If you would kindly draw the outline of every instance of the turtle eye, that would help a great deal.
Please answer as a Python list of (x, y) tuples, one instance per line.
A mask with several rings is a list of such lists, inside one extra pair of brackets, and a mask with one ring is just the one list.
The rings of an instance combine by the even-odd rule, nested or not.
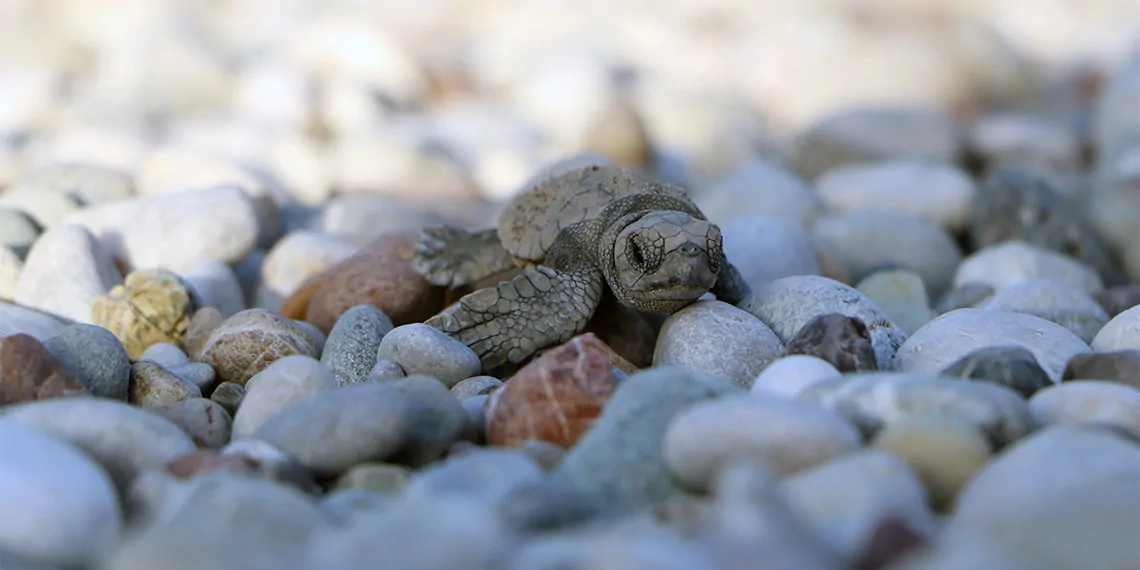
[(628, 239), (627, 248), (627, 254), (632, 263), (637, 267), (643, 267), (646, 265), (646, 261), (642, 247), (638, 240), (634, 238)]

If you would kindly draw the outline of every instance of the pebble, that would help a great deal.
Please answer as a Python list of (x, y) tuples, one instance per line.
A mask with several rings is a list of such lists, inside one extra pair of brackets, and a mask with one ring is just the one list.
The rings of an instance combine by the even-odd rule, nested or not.
[(932, 411), (908, 416), (883, 427), (870, 442), (872, 447), (892, 453), (905, 460), (920, 478), (925, 487), (932, 505), (940, 511), (948, 511), (960, 490), (991, 458), (991, 448), (985, 434), (969, 421), (954, 414)]
[(1122, 312), (1108, 321), (1093, 339), (1090, 345), (1096, 352), (1108, 352), (1131, 349), (1140, 349), (1140, 304)]
[(508, 450), (492, 447), (484, 449), (478, 449), (447, 459), (418, 472), (410, 479), (405, 492), (411, 499), (420, 496), (445, 497), (449, 495), (456, 495), (495, 503), (501, 501), (517, 489), (539, 483), (544, 476), (543, 470), (529, 455), (517, 450)]
[(1011, 550), (1037, 568), (1127, 568), (1136, 561), (1134, 537), (1140, 534), (1140, 511), (1134, 508), (1137, 500), (1137, 481), (1140, 477), (1140, 447), (1103, 428), (1068, 425), (1056, 425), (1039, 430), (983, 467), (959, 494), (954, 513), (943, 532), (944, 540), (983, 539)]
[(51, 163), (27, 173), (17, 184), (17, 188), (30, 188), (42, 193), (57, 193), (71, 195), (87, 206), (113, 202), (130, 198), (135, 194), (135, 184), (130, 175), (125, 171), (92, 163), (59, 162)]
[(92, 307), (96, 300), (123, 280), (112, 258), (85, 228), (71, 224), (60, 224), (48, 230), (33, 245), (24, 262), (15, 299), (17, 303), (56, 314), (80, 323), (92, 323)]
[(960, 308), (977, 308), (996, 293), (995, 287), (985, 283), (967, 282), (957, 285), (942, 296), (935, 309), (935, 313), (940, 315)]
[[(0, 467), (0, 478), (6, 483), (0, 486), (0, 500), (6, 507), (29, 515), (4, 517), (0, 524), (0, 555), (8, 568), (9, 554), (24, 556), (41, 562), (45, 566), (26, 566), (28, 570), (68, 566), (82, 567), (95, 564), (113, 551), (120, 537), (123, 519), (115, 488), (105, 471), (82, 452), (66, 442), (41, 431), (12, 421), (0, 420), (0, 456), (5, 457)], [(17, 561), (12, 564), (18, 569), (23, 566)]]
[(431, 326), (419, 323), (414, 323), (395, 327), (386, 333), (380, 340), (376, 356), (377, 360), (392, 360), (398, 363), (408, 376), (417, 375), (425, 375), (438, 379), (449, 388), (464, 379), (480, 374), (482, 366), (478, 356), (466, 345)]
[(953, 286), (962, 286), (968, 283), (987, 284), (995, 289), (1029, 279), (1048, 279), (1060, 282), (1087, 294), (1096, 294), (1104, 289), (1103, 281), (1096, 272), (1072, 258), (1019, 241), (1008, 241), (979, 249), (965, 258), (958, 267), (953, 282)]
[(653, 358), (653, 366), (676, 365), (729, 379), (747, 389), (759, 372), (773, 360), (786, 354), (784, 344), (763, 321), (745, 311), (722, 301), (699, 301), (669, 316), (662, 326), (657, 340)]
[(1140, 305), (1140, 284), (1134, 285), (1124, 285), (1109, 288), (1095, 295), (1094, 300), (1103, 308), (1110, 319), (1122, 312), (1134, 306)]
[(219, 380), (245, 385), (248, 380), (277, 360), (294, 355), (317, 357), (316, 348), (311, 337), (291, 320), (262, 309), (247, 309), (227, 318), (209, 335), (196, 359), (213, 366)]
[(285, 300), (281, 310), (288, 317), (309, 322), (327, 333), (343, 313), (359, 304), (370, 304), (381, 310), (397, 326), (424, 321), (442, 309), (442, 290), (432, 286), (413, 269), (409, 260), (414, 248), (417, 235), (414, 231), (386, 234), (363, 247), (354, 255), (332, 265), (308, 280)]
[(898, 159), (841, 166), (826, 171), (814, 183), (827, 210), (842, 212), (882, 209), (912, 215), (940, 227), (949, 232), (959, 232), (966, 228), (977, 189), (970, 176), (950, 164), (931, 161)]
[(254, 439), (230, 441), (219, 453), (224, 458), (238, 458), (252, 466), (260, 476), (270, 480), (285, 483), (308, 493), (320, 493), (313, 477), (313, 473), (300, 464), (295, 458), (266, 442)]
[(190, 364), (189, 358), (185, 352), (176, 345), (169, 343), (157, 343), (148, 347), (140, 356), (139, 360), (149, 360), (168, 368), (174, 368)]
[(752, 294), (738, 305), (764, 322), (786, 344), (813, 318), (823, 314), (836, 313), (859, 319), (867, 326), (879, 368), (885, 370), (896, 369), (895, 353), (906, 339), (906, 334), (891, 323), (884, 313), (856, 289), (832, 279), (820, 276), (792, 276), (773, 281), (755, 289)]
[(881, 310), (892, 322), (909, 336), (936, 316), (930, 308), (930, 302), (921, 276), (913, 271), (904, 269), (874, 271), (857, 283), (856, 288)]
[(1061, 326), (1041, 318), (1020, 313), (974, 309), (960, 309), (940, 316), (910, 336), (898, 351), (899, 364), (902, 370), (917, 374), (937, 373), (976, 349), (991, 346), (1020, 346), (1029, 350), (1052, 381), (1059, 381), (1066, 363), (1075, 354), (1089, 352), (1089, 347), (1080, 338)]
[(393, 329), (392, 323), (382, 311), (370, 305), (359, 305), (344, 313), (335, 324), (328, 337), (321, 355), (321, 362), (330, 369), (341, 385), (355, 384), (365, 382), (376, 364), (378, 356), (378, 350), (385, 335)]
[(209, 338), (224, 320), (219, 311), (212, 307), (203, 307), (195, 311), (188, 326), (184, 341), (181, 346), (186, 355), (192, 360), (200, 360), (202, 349)]
[(1099, 305), (1085, 293), (1060, 282), (1044, 279), (1027, 279), (1022, 281), (1004, 286), (998, 289), (993, 296), (978, 308), (986, 310), (1001, 310), (1018, 312), (1035, 316), (1048, 320), (1064, 327), (1072, 332), (1085, 342), (1089, 344), (1110, 318)]
[(0, 244), (0, 303), (4, 300), (14, 300), (18, 292), (20, 276), (23, 269), (23, 261), (18, 254), (9, 247)]
[(125, 497), (131, 483), (142, 472), (153, 469), (163, 469), (172, 459), (194, 452), (196, 445), (178, 426), (161, 417), (123, 402), (97, 398), (68, 398), (40, 401), (5, 407), (0, 415), (4, 422), (10, 422), (37, 429), (71, 444), (99, 463), (112, 479), (121, 497)]
[(365, 380), (365, 382), (372, 383), (381, 383), (404, 378), (408, 375), (401, 365), (394, 360), (388, 359), (379, 359), (376, 363)]
[(649, 505), (681, 493), (666, 464), (661, 446), (662, 437), (677, 414), (695, 403), (725, 395), (742, 392), (739, 387), (725, 379), (673, 366), (663, 366), (639, 372), (621, 383), (609, 401), (606, 412), (566, 455), (551, 476), (551, 485), (566, 485), (581, 497), (580, 507), (594, 510), (601, 516), (626, 512)]
[(203, 394), (198, 386), (174, 374), (159, 364), (141, 359), (130, 368), (130, 390), (128, 400), (133, 405), (144, 408), (178, 402), (192, 398), (200, 398)]
[(412, 470), (405, 466), (380, 463), (362, 463), (354, 466), (337, 479), (334, 488), (338, 490), (352, 489), (366, 491), (380, 495), (394, 497), (403, 493), (413, 474)]
[(612, 360), (601, 341), (589, 335), (579, 335), (532, 360), (491, 394), (486, 405), (486, 435), (489, 445), (517, 448), (529, 440), (543, 441), (568, 448), (573, 446), (594, 424), (605, 408), (618, 384)]
[(92, 308), (91, 323), (109, 330), (119, 339), (130, 358), (136, 362), (149, 346), (156, 343), (168, 343), (180, 345), (186, 337), (191, 318), (197, 308), (198, 299), (192, 288), (176, 274), (163, 269), (134, 270), (127, 276), (124, 284), (114, 286), (106, 295), (96, 298)]
[(816, 402), (851, 422), (867, 436), (872, 437), (886, 426), (914, 415), (937, 411), (955, 414), (968, 421), (983, 432), (996, 449), (1021, 438), (1037, 427), (1024, 399), (1012, 389), (989, 382), (973, 381), (942, 376), (928, 376), (899, 372), (849, 374), (842, 378), (822, 381), (810, 387), (800, 396), (801, 400)]
[(815, 223), (813, 229), (814, 239), (823, 242), (838, 254), (845, 264), (853, 282), (857, 282), (884, 265), (895, 265), (912, 270), (921, 276), (925, 287), (936, 297), (951, 287), (957, 267), (962, 260), (962, 251), (946, 231), (930, 222), (911, 214), (882, 210), (857, 210), (823, 215)]
[[(359, 246), (345, 238), (304, 230), (290, 232), (281, 238), (269, 251), (260, 270), (260, 285), (265, 293), (258, 306), (272, 310), (279, 310), (281, 303), (294, 292), (308, 279), (318, 274), (327, 268), (348, 258), (358, 251)], [(276, 301), (271, 304), (267, 303), (271, 299)]]
[(231, 383), (225, 385), (235, 386), (229, 390), (234, 394), (229, 399), (237, 397), (240, 404), (234, 417), (232, 432), (234, 440), (252, 437), (264, 423), (283, 411), (318, 394), (332, 390), (339, 386), (334, 374), (327, 366), (307, 355), (291, 355), (278, 359), (253, 376), (244, 385)]
[(61, 362), (54, 357), (39, 341), (28, 335), (21, 333), (0, 338), (0, 406), (34, 400), (49, 399), (86, 394), (87, 389), (80, 380), (72, 376)]
[(218, 403), (236, 420), (236, 415), (243, 401), (246, 394), (246, 389), (241, 385), (230, 382), (223, 382), (216, 386), (210, 395), (210, 399)]
[(43, 228), (29, 215), (20, 209), (0, 207), (0, 244), (11, 250), (21, 261), (27, 256), (30, 249), (43, 232)]
[(927, 504), (927, 492), (915, 470), (899, 456), (879, 449), (866, 449), (842, 455), (806, 471), (796, 474), (780, 482), (780, 488), (792, 508), (835, 550), (847, 558), (854, 558), (870, 543), (880, 522), (889, 517), (903, 522), (921, 536), (933, 536), (937, 522)]
[(216, 374), (212, 366), (204, 363), (190, 363), (179, 366), (168, 368), (168, 371), (199, 388), (203, 394), (209, 393), (215, 384)]
[[(1030, 398), (1036, 392), (1053, 385), (1054, 381), (1041, 367), (1033, 353), (1022, 345), (1000, 345), (987, 346), (971, 351), (941, 371), (940, 375), (981, 380), (1009, 387), (1026, 398)], [(1078, 358), (1081, 354), (1073, 357)]]
[(841, 373), (829, 362), (817, 357), (806, 355), (789, 355), (775, 360), (765, 367), (752, 383), (749, 393), (756, 394), (770, 394), (790, 398), (795, 398), (810, 386), (823, 380), (841, 377)]
[(184, 400), (148, 407), (147, 410), (166, 419), (183, 430), (199, 448), (210, 449), (220, 449), (231, 440), (232, 416), (218, 403), (206, 398), (193, 397)]
[(81, 211), (83, 205), (77, 197), (68, 193), (56, 192), (45, 192), (35, 188), (15, 186), (5, 191), (0, 197), (0, 208), (22, 211), (29, 215), (41, 228), (48, 229), (65, 221), (74, 214)]
[(115, 336), (106, 329), (97, 326), (84, 324), (74, 324), (60, 328), (42, 342), (43, 347), (62, 365), (68, 376), (77, 380), (94, 396), (119, 400), (127, 400), (131, 364), (125, 349)]
[(821, 271), (810, 236), (801, 225), (793, 221), (772, 218), (761, 216), (739, 219), (720, 225), (726, 258), (732, 262), (746, 282), (753, 287), (777, 279), (793, 275), (815, 275)]
[(773, 162), (761, 160), (749, 160), (713, 182), (693, 196), (693, 200), (700, 210), (714, 223), (728, 225), (733, 222), (763, 216), (776, 220), (786, 220), (806, 227), (817, 216), (822, 206), (820, 199), (816, 191), (797, 176)]
[(865, 323), (857, 318), (835, 313), (828, 313), (813, 317), (788, 341), (787, 350), (788, 355), (806, 355), (821, 358), (831, 364), (841, 372), (875, 371), (879, 368), (872, 340)]
[(428, 465), (446, 455), (453, 444), (459, 441), (469, 429), (468, 413), (440, 380), (422, 375), (413, 375), (387, 384), (410, 400), (412, 419), (411, 430), (407, 432), (408, 440), (394, 459), (417, 469)]
[(242, 287), (232, 269), (226, 263), (213, 259), (201, 259), (190, 264), (180, 273), (182, 279), (188, 283), (200, 297), (202, 306), (208, 306), (217, 308), (223, 317), (228, 317), (247, 308)]
[[(133, 198), (92, 207), (67, 217), (64, 221), (85, 226), (99, 239), (106, 251), (135, 268), (159, 268), (180, 272), (199, 260), (213, 259), (227, 263), (238, 263), (254, 248), (259, 230), (257, 214), (252, 200), (245, 192), (233, 185)], [(200, 236), (211, 236), (202, 240)]]
[(1029, 409), (1042, 425), (1067, 424), (1092, 424), (1121, 426), (1140, 441), (1140, 389), (1110, 381), (1086, 380), (1078, 382), (1067, 382), (1050, 387), (1037, 393), (1029, 401)]
[(406, 205), (387, 197), (371, 195), (347, 195), (335, 197), (326, 202), (317, 219), (313, 225), (323, 234), (347, 239), (356, 244), (364, 245), (388, 232), (417, 231), (425, 227), (439, 225), (445, 223), (440, 217)]
[(980, 117), (971, 128), (966, 143), (972, 152), (984, 160), (989, 170), (1011, 166), (1021, 166), (1052, 173), (1075, 172), (1081, 165), (1081, 142), (1076, 131), (1057, 121), (1036, 115), (1022, 112), (999, 112)]
[(323, 354), (325, 343), (327, 342), (327, 338), (324, 332), (307, 322), (294, 320), (294, 324), (304, 331), (312, 340), (314, 344), (316, 354)]
[(1140, 350), (1133, 349), (1107, 352), (1085, 353), (1074, 355), (1066, 365), (1062, 381), (1081, 380), (1105, 380), (1140, 388)]
[(72, 323), (67, 319), (63, 319), (54, 315), (12, 303), (0, 301), (0, 337), (18, 334), (26, 334), (38, 340), (43, 340), (50, 336), (55, 330)]
[(504, 382), (492, 376), (474, 376), (461, 381), (453, 386), (450, 390), (453, 395), (461, 401), (471, 397), (486, 395), (498, 389), (504, 385)]
[(696, 404), (682, 411), (672, 420), (663, 437), (663, 457), (670, 470), (686, 485), (697, 490), (708, 490), (717, 479), (728, 461), (744, 458), (761, 460), (778, 477), (785, 477), (823, 463), (830, 459), (856, 450), (861, 444), (861, 433), (849, 423), (815, 403), (791, 400), (774, 395), (744, 394)]

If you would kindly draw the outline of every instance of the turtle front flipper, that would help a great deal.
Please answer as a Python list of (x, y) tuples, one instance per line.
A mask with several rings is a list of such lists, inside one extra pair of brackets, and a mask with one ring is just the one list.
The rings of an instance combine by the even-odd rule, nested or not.
[(412, 267), (432, 284), (437, 286), (456, 287), (473, 283), (501, 272), (517, 267), (513, 257), (502, 245), (495, 229), (473, 233), (457, 228), (445, 226), (422, 229), (416, 248), (411, 260)]
[(710, 292), (714, 294), (718, 300), (734, 305), (738, 304), (751, 294), (751, 289), (740, 273), (739, 270), (726, 259), (722, 264), (717, 280)]
[(426, 322), (469, 346), (481, 359), (484, 372), (507, 362), (519, 363), (545, 347), (566, 341), (584, 328), (599, 304), (604, 288), (603, 274), (594, 268), (575, 271), (558, 271), (542, 265), (527, 270), (513, 279), (471, 293)]

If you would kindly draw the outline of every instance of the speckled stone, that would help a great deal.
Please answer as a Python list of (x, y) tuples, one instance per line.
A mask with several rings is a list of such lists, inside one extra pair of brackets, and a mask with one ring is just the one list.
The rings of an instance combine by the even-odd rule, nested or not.
[(290, 355), (303, 355), (316, 357), (316, 350), (311, 337), (289, 319), (262, 309), (247, 309), (225, 320), (213, 331), (202, 347), (198, 360), (212, 365), (220, 381), (234, 382), (243, 385), (252, 377), (275, 361)]
[(370, 305), (359, 305), (347, 311), (340, 317), (327, 338), (320, 361), (330, 368), (340, 384), (344, 385), (364, 382), (376, 364), (378, 350), (382, 339), (393, 327), (391, 321), (378, 309)]
[(105, 328), (83, 324), (75, 324), (61, 328), (43, 341), (44, 347), (61, 363), (71, 376), (81, 382), (95, 396), (121, 400), (125, 400), (127, 396), (131, 364), (123, 346), (113, 334)]
[(197, 301), (191, 288), (174, 272), (158, 269), (132, 271), (127, 277), (123, 285), (116, 285), (107, 295), (96, 300), (92, 312), (92, 322), (109, 330), (119, 339), (131, 360), (138, 360), (150, 345), (158, 343), (168, 343), (180, 345), (186, 338), (191, 318), (197, 309)]

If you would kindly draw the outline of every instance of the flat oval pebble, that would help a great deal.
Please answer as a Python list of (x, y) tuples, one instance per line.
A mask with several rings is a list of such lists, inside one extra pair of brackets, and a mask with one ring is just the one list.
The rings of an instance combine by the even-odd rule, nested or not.
[(203, 394), (209, 393), (214, 385), (216, 378), (216, 373), (211, 365), (203, 363), (192, 362), (176, 366), (167, 367), (167, 370), (182, 379), (198, 387)]
[(149, 469), (161, 469), (173, 459), (193, 452), (197, 448), (192, 441), (179, 427), (167, 420), (123, 402), (94, 398), (69, 398), (25, 403), (0, 409), (0, 419), (35, 428), (74, 445), (99, 463), (110, 475), (120, 493), (124, 493), (138, 474)]
[(139, 360), (149, 360), (168, 368), (173, 368), (190, 363), (189, 357), (182, 349), (175, 345), (170, 343), (157, 343), (148, 347), (142, 354)]
[[(1031, 350), (1019, 345), (995, 345), (982, 347), (968, 353), (942, 370), (941, 375), (988, 381), (1011, 388), (1027, 399), (1038, 391), (1051, 386), (1054, 382), (1038, 363), (1036, 358)], [(1087, 353), (1079, 353), (1075, 358)]]
[(1127, 430), (1140, 440), (1140, 389), (1108, 381), (1087, 380), (1078, 382), (1065, 382), (1038, 392), (1029, 402), (1029, 409), (1042, 425), (1061, 424), (1086, 424), (1115, 425)]
[(233, 422), (233, 440), (251, 437), (267, 420), (284, 410), (317, 394), (337, 388), (339, 384), (332, 372), (327, 366), (309, 356), (293, 355), (277, 360), (255, 375), (245, 385), (239, 408)]
[(129, 400), (131, 404), (143, 408), (172, 403), (192, 398), (198, 398), (202, 396), (201, 389), (196, 385), (174, 374), (159, 364), (149, 361), (143, 360), (136, 363), (131, 367)]
[(836, 313), (825, 313), (812, 318), (787, 342), (787, 353), (791, 355), (808, 355), (820, 358), (830, 363), (843, 373), (879, 370), (876, 353), (866, 324), (858, 318)]
[(43, 345), (60, 363), (67, 370), (69, 375), (80, 382), (95, 396), (120, 400), (126, 400), (128, 391), (131, 365), (125, 350), (116, 337), (106, 329), (97, 326), (84, 324), (74, 324), (59, 329), (43, 341)]
[(71, 224), (62, 224), (47, 231), (36, 241), (24, 262), (15, 301), (24, 305), (50, 312), (81, 323), (92, 323), (92, 308), (96, 300), (122, 281), (122, 277), (112, 258), (86, 228)]
[(988, 346), (1007, 345), (1021, 346), (1033, 353), (1042, 368), (1055, 383), (1060, 380), (1066, 363), (1073, 355), (1090, 351), (1088, 346), (1070, 331), (1050, 321), (1026, 314), (1003, 311), (989, 311), (977, 309), (960, 309), (940, 316), (911, 335), (898, 351), (899, 364), (902, 370), (917, 374), (937, 373), (972, 351)]
[(861, 443), (861, 433), (845, 420), (815, 403), (785, 399), (778, 396), (747, 394), (696, 404), (681, 412), (674, 418), (663, 437), (664, 458), (671, 471), (684, 483), (696, 489), (707, 490), (728, 461), (742, 458), (761, 459), (779, 478), (820, 464), (832, 458), (857, 449)]
[(699, 301), (671, 315), (665, 321), (658, 336), (653, 359), (653, 366), (675, 365), (727, 378), (746, 388), (766, 365), (785, 354), (784, 344), (766, 324), (751, 314), (732, 305), (719, 301)]
[(1024, 399), (1011, 389), (991, 383), (946, 377), (894, 372), (890, 373), (867, 373), (847, 375), (840, 379), (826, 380), (811, 386), (801, 395), (799, 399), (819, 403), (851, 422), (867, 436), (872, 436), (885, 426), (913, 415), (934, 412), (954, 413), (969, 421), (984, 433), (997, 448), (1019, 439), (1037, 427)]
[(1093, 339), (1091, 346), (1096, 352), (1107, 352), (1132, 349), (1140, 349), (1140, 304), (1122, 312), (1108, 321)]
[(312, 338), (292, 320), (262, 309), (250, 309), (238, 313), (222, 322), (210, 335), (203, 345), (197, 359), (213, 366), (219, 379), (244, 385), (248, 380), (277, 360), (291, 355), (317, 356), (316, 349)]
[(766, 323), (782, 342), (787, 343), (814, 317), (831, 312), (860, 319), (867, 326), (880, 370), (896, 369), (895, 354), (906, 339), (906, 334), (891, 323), (883, 312), (854, 288), (829, 278), (818, 276), (792, 276), (770, 282), (754, 290), (753, 294), (737, 305)]
[(845, 165), (827, 171), (814, 182), (824, 205), (831, 210), (845, 211), (884, 209), (913, 215), (929, 221), (949, 231), (959, 231), (965, 228), (969, 220), (971, 208), (977, 189), (971, 178), (965, 173), (950, 165), (932, 161), (902, 160), (888, 160), (879, 162)]
[(246, 309), (245, 299), (241, 285), (233, 271), (228, 264), (215, 259), (201, 259), (190, 264), (180, 273), (181, 277), (189, 283), (200, 297), (203, 306), (211, 306), (217, 308), (224, 318)]
[(738, 270), (746, 283), (754, 287), (772, 280), (792, 275), (817, 274), (821, 271), (810, 236), (799, 223), (769, 217), (765, 215), (735, 220), (720, 224), (725, 256)]
[(390, 359), (400, 364), (408, 376), (420, 374), (436, 378), (449, 387), (466, 378), (477, 375), (482, 371), (482, 365), (477, 355), (467, 346), (433, 327), (419, 323), (414, 323), (393, 328), (383, 336), (378, 348), (377, 360)]
[(321, 356), (321, 362), (328, 366), (341, 385), (361, 383), (367, 380), (369, 374), (376, 365), (378, 350), (385, 335), (394, 328), (389, 318), (378, 309), (370, 305), (359, 305), (347, 311), (340, 317), (327, 338)]
[(33, 558), (53, 567), (68, 566), (83, 567), (94, 564), (112, 552), (118, 542), (123, 520), (115, 487), (103, 469), (78, 449), (37, 429), (6, 420), (0, 420), (0, 455), (5, 459), (0, 465), (0, 501), (9, 512), (20, 512), (27, 516), (7, 516), (0, 520), (0, 556), (8, 552)]
[(1058, 324), (1074, 333), (1086, 343), (1090, 343), (1103, 326), (1108, 322), (1109, 318), (1102, 308), (1089, 296), (1085, 293), (1059, 282), (1046, 279), (1028, 279), (999, 288), (991, 298), (978, 308), (986, 310), (1000, 310), (1013, 311), (1037, 316)]
[(232, 419), (229, 413), (218, 403), (208, 399), (197, 397), (148, 408), (148, 411), (168, 420), (182, 429), (198, 447), (208, 449), (219, 449), (229, 443), (231, 436)]
[(334, 487), (339, 490), (350, 489), (363, 490), (386, 496), (397, 496), (402, 493), (413, 475), (413, 471), (406, 466), (382, 463), (361, 463), (351, 468), (338, 479)]
[(822, 380), (841, 377), (841, 373), (828, 361), (810, 355), (791, 355), (776, 359), (763, 369), (752, 383), (750, 390), (751, 394), (772, 394), (794, 399), (808, 387)]
[(1026, 279), (1048, 279), (1060, 282), (1087, 294), (1096, 294), (1105, 288), (1099, 275), (1089, 267), (1067, 256), (1019, 241), (1007, 241), (977, 250), (962, 260), (954, 275), (953, 286), (960, 286), (970, 282), (989, 285), (997, 289)]

